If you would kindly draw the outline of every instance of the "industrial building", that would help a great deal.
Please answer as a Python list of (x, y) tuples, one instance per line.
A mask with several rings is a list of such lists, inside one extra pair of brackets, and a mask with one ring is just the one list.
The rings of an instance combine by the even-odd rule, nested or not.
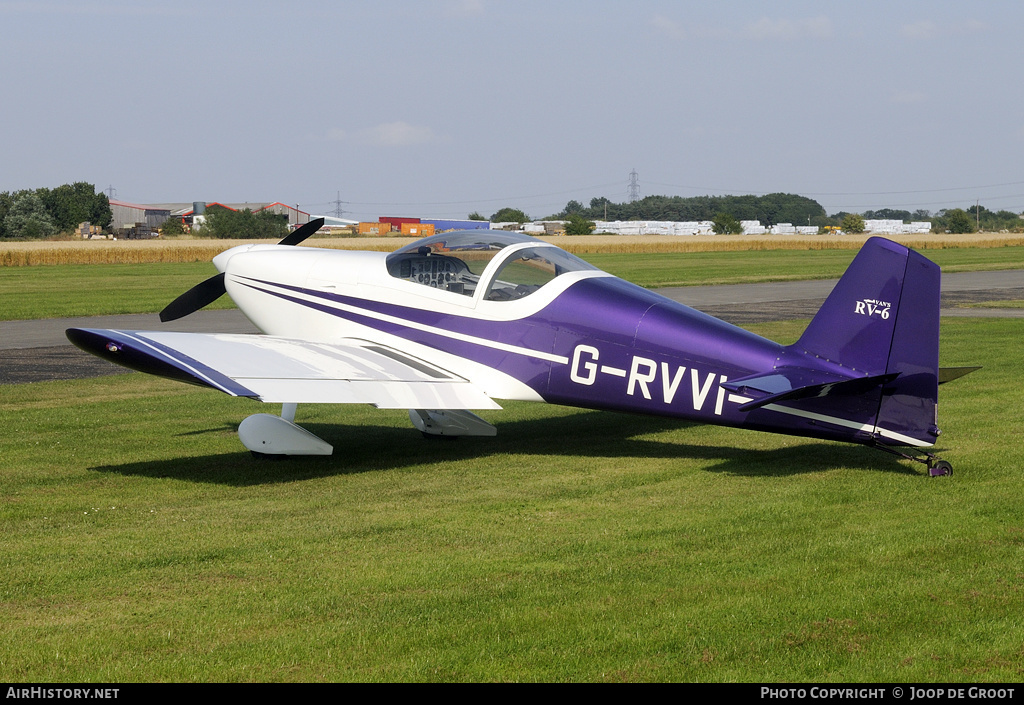
[(291, 206), (279, 202), (233, 203), (208, 202), (168, 203), (140, 205), (111, 199), (110, 204), (113, 216), (110, 226), (114, 231), (144, 225), (154, 229), (162, 226), (169, 218), (173, 217), (190, 220), (192, 216), (202, 214), (207, 207), (217, 206), (236, 211), (248, 209), (254, 213), (266, 211), (279, 215), (286, 215), (290, 226), (295, 227), (309, 222), (311, 218), (309, 213), (299, 210), (298, 206)]
[[(597, 221), (593, 232), (623, 235), (713, 235), (713, 223), (709, 221), (677, 222), (668, 221)], [(816, 226), (795, 226), (790, 223), (780, 223), (766, 227), (756, 220), (740, 221), (743, 235), (817, 235), (820, 229)], [(865, 232), (884, 234), (909, 234), (930, 232), (931, 226), (930, 221), (906, 223), (895, 220), (865, 220)]]
[[(279, 202), (228, 203), (212, 202), (172, 203), (142, 205), (110, 200), (113, 213), (111, 229), (157, 229), (171, 217), (181, 218), (190, 224), (192, 216), (204, 213), (206, 208), (218, 206), (237, 211), (248, 209), (254, 213), (265, 211), (287, 216), (290, 228), (302, 225), (317, 217), (299, 209), (298, 205), (292, 206)], [(456, 230), (487, 229), (515, 229), (531, 234), (560, 234), (564, 232), (564, 221), (541, 221), (526, 224), (510, 223), (490, 223), (486, 221), (382, 216), (375, 222), (358, 222), (329, 217), (325, 229), (350, 228), (359, 234), (381, 236), (395, 234), (419, 237)], [(712, 221), (596, 221), (594, 232), (624, 235), (662, 235), (681, 236), (714, 234)], [(887, 234), (928, 233), (932, 227), (930, 222), (905, 223), (895, 220), (865, 220), (865, 232)], [(741, 221), (744, 235), (785, 234), (810, 235), (819, 233), (817, 226), (795, 226), (787, 222), (765, 227), (758, 221)]]
[(182, 218), (190, 218), (195, 215), (202, 215), (208, 207), (221, 207), (235, 211), (241, 211), (247, 209), (254, 213), (268, 211), (277, 215), (286, 215), (290, 228), (310, 222), (311, 218), (309, 213), (299, 210), (298, 206), (291, 206), (279, 202), (265, 203), (261, 202), (245, 203), (197, 202), (191, 203), (174, 203), (162, 204), (154, 207), (165, 207), (169, 209), (172, 216)]
[(156, 205), (140, 205), (111, 199), (109, 201), (112, 213), (111, 229), (116, 230), (134, 227), (141, 224), (154, 228), (159, 228), (171, 216), (171, 211), (166, 206)]

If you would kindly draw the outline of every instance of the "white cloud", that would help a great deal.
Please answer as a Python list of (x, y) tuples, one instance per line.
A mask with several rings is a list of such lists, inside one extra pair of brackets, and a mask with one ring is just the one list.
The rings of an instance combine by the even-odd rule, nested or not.
[(904, 25), (901, 29), (901, 34), (906, 37), (913, 39), (931, 39), (939, 36), (940, 32), (938, 25), (930, 20), (922, 20), (914, 23)]
[(925, 40), (935, 39), (944, 36), (970, 34), (974, 34), (987, 31), (991, 28), (986, 23), (976, 20), (968, 20), (940, 25), (933, 21), (927, 19), (901, 26), (901, 34), (907, 38)]
[(820, 17), (796, 20), (786, 19), (773, 20), (768, 18), (762, 18), (756, 22), (746, 25), (741, 32), (743, 36), (754, 39), (783, 40), (794, 40), (804, 38), (822, 39), (829, 38), (833, 35), (832, 23), (827, 17), (821, 16)]
[(438, 139), (431, 128), (423, 126), (412, 125), (403, 121), (397, 121), (378, 125), (362, 132), (363, 136), (371, 143), (379, 146), (398, 147), (432, 142)]
[(672, 39), (681, 40), (687, 38), (687, 34), (683, 28), (675, 21), (661, 15), (657, 15), (652, 19), (652, 24), (658, 32)]
[(444, 140), (429, 127), (411, 124), (404, 121), (394, 121), (350, 132), (340, 128), (333, 128), (327, 131), (326, 140), (336, 142), (348, 142), (359, 144), (386, 147), (404, 147), (435, 142)]
[(696, 26), (684, 26), (678, 22), (663, 15), (657, 15), (650, 21), (655, 31), (673, 40), (703, 39), (722, 40), (744, 39), (778, 41), (790, 41), (802, 39), (830, 39), (834, 34), (831, 20), (825, 16), (803, 19), (772, 19), (764, 17), (755, 22), (749, 23), (739, 28)]

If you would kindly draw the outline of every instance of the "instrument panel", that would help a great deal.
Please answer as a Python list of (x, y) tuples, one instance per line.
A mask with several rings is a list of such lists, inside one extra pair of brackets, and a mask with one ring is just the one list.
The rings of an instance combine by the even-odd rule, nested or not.
[(472, 295), (477, 277), (471, 274), (466, 264), (457, 258), (433, 254), (426, 255), (414, 254), (403, 258), (389, 267), (393, 276), (428, 286), (466, 295)]

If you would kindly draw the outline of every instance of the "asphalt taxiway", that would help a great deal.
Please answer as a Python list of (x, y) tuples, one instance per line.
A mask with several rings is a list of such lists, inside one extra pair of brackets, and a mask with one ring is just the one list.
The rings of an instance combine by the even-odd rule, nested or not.
[[(65, 330), (72, 327), (224, 333), (259, 333), (238, 309), (199, 311), (169, 324), (160, 323), (157, 314), (143, 314), (0, 322), (0, 385), (128, 373), (128, 370), (80, 351), (66, 339)], [(658, 292), (672, 299), (737, 325), (812, 317), (834, 286), (837, 279), (773, 283), (661, 288)], [(942, 316), (1002, 317), (1024, 318), (1024, 309), (983, 308), (985, 301), (1024, 300), (1024, 269), (986, 272), (949, 273), (942, 276)]]

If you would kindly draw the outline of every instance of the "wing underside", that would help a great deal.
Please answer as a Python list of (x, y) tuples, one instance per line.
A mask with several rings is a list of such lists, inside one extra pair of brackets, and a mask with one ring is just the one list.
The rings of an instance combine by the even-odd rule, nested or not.
[(461, 376), (398, 350), (371, 341), (348, 339), (329, 344), (258, 335), (209, 334), (95, 329), (68, 329), (67, 336), (77, 346), (100, 357), (129, 368), (219, 390), (231, 395), (249, 397), (272, 403), (367, 403), (379, 408), (460, 409), (495, 409), (500, 408), (481, 388)]

